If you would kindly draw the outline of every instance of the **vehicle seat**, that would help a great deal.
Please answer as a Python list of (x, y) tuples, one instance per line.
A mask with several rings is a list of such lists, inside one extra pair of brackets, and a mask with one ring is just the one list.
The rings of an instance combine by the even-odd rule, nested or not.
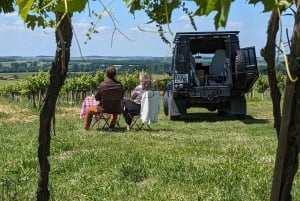
[(215, 75), (221, 75), (224, 71), (224, 65), (226, 61), (226, 57), (227, 58), (225, 50), (221, 49), (219, 49), (215, 51), (215, 55), (213, 56), (212, 61), (210, 68), (210, 74)]

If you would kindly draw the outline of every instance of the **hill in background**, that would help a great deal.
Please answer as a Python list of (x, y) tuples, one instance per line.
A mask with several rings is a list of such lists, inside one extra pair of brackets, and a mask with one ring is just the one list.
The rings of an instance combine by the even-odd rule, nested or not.
[[(85, 57), (71, 57), (69, 65), (69, 72), (94, 72), (98, 70), (104, 70), (109, 65), (113, 65), (117, 67), (119, 73), (125, 72), (127, 71), (132, 72), (135, 70), (144, 70), (151, 73), (160, 74), (164, 74), (164, 67), (166, 64), (171, 65), (171, 57), (154, 57), (132, 56), (128, 57), (112, 56), (87, 56)], [(48, 71), (51, 67), (54, 56), (39, 56), (33, 57), (11, 56), (6, 56), (4, 57), (0, 57), (0, 73), (8, 73), (29, 72)], [(262, 57), (257, 57), (258, 66), (260, 73), (265, 74), (267, 73), (267, 67), (265, 62)], [(286, 74), (285, 68), (281, 58), (277, 64), (276, 69)]]

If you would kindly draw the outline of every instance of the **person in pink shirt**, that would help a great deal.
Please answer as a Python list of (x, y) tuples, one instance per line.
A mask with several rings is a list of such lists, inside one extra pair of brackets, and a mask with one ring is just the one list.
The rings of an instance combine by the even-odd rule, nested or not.
[(83, 102), (82, 105), (80, 113), (80, 119), (82, 119), (86, 118), (87, 114), (87, 109), (92, 106), (97, 106), (99, 103), (100, 102), (96, 100), (94, 94), (91, 95), (86, 97)]

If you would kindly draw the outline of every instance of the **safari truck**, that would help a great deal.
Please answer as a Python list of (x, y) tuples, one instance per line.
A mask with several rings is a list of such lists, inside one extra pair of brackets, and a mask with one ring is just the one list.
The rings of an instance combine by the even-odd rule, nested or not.
[(165, 114), (171, 120), (176, 120), (187, 113), (187, 109), (193, 107), (200, 107), (208, 109), (210, 111), (216, 111), (220, 114), (230, 114), (240, 119), (244, 118), (246, 114), (246, 102), (245, 95), (253, 86), (259, 75), (256, 57), (255, 47), (240, 48), (238, 35), (240, 31), (221, 31), (219, 32), (182, 32), (176, 33), (173, 44), (174, 46), (171, 66), (166, 71), (171, 77), (171, 81), (165, 86), (163, 105)]

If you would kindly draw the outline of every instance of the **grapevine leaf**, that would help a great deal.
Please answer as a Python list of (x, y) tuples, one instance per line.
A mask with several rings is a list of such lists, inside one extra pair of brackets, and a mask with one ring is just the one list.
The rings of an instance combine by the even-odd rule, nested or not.
[(126, 0), (126, 2), (125, 2), (128, 8), (129, 8), (129, 12), (132, 14), (136, 13), (135, 12), (135, 11), (140, 10), (143, 8), (140, 2), (141, 1), (136, 0), (135, 2), (135, 0), (131, 1), (130, 0)]
[(256, 5), (258, 3), (262, 3), (264, 7), (263, 13), (264, 12), (268, 12), (273, 10), (277, 8), (278, 6), (283, 7), (289, 7), (293, 2), (294, 4), (294, 0), (278, 0), (278, 5), (275, 4), (274, 1), (266, 0), (250, 0), (249, 3), (249, 4), (253, 4)]
[(205, 1), (201, 0), (197, 0), (195, 1), (198, 6), (199, 6), (198, 10), (196, 10), (195, 15), (201, 16), (205, 15), (209, 15), (212, 11), (216, 9), (216, 2), (219, 0), (211, 0)]
[(225, 27), (226, 25), (229, 12), (230, 8), (231, 0), (222, 0), (218, 2), (217, 7), (219, 10), (219, 11), (216, 15), (214, 19), (215, 21), (214, 23), (216, 28), (221, 27)]
[(130, 0), (124, 0), (124, 1), (127, 6), (130, 2)]
[(16, 0), (16, 4), (18, 5), (19, 9), (19, 13), (25, 22), (25, 19), (26, 21), (29, 12), (34, 2), (34, 0)]
[(195, 2), (199, 8), (196, 10), (194, 15), (202, 16), (206, 15), (206, 16), (210, 14), (214, 11), (218, 12), (217, 13), (215, 16), (214, 20), (215, 28), (218, 29), (220, 27), (225, 27), (225, 26), (227, 22), (228, 16), (230, 9), (231, 2), (235, 1), (233, 0), (205, 0), (207, 1), (199, 0), (195, 0)]
[(33, 30), (34, 30), (35, 26), (41, 27), (45, 28), (46, 26), (45, 22), (43, 18), (44, 17), (39, 16), (31, 15), (28, 14), (27, 19), (26, 18), (25, 22), (27, 26), (27, 28), (29, 28)]
[(0, 1), (1, 2), (0, 5), (0, 14), (1, 12), (5, 13), (9, 13), (14, 11), (13, 1), (5, 1), (3, 4), (3, 1)]
[[(65, 12), (71, 13), (76, 12), (80, 12), (85, 8), (85, 4), (86, 6), (88, 0), (60, 0), (58, 4), (55, 8), (55, 11), (64, 13)], [(65, 8), (65, 3), (67, 3), (67, 8)]]

